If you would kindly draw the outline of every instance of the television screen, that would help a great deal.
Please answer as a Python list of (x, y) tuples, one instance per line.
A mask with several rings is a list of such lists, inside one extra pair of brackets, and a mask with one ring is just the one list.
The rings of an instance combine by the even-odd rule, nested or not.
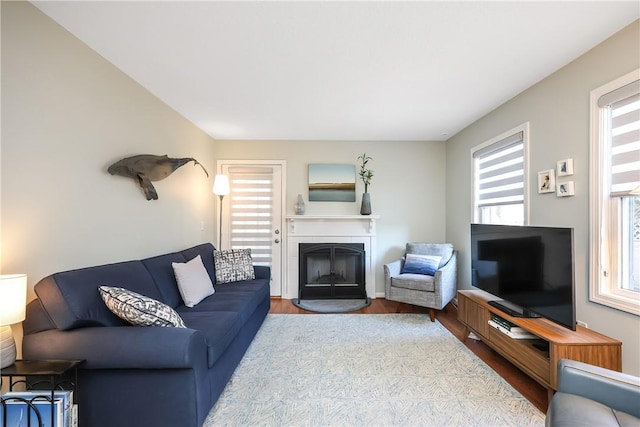
[(574, 277), (573, 254), (573, 229), (556, 227), (513, 226), (481, 224), (471, 224), (472, 285), (505, 300), (499, 303), (501, 309), (514, 316), (542, 316), (575, 331)]

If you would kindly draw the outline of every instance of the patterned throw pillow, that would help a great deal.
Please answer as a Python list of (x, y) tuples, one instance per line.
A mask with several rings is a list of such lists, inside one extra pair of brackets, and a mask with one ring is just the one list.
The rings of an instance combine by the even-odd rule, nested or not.
[(115, 314), (122, 319), (129, 322), (134, 325), (145, 326), (177, 327), (182, 328), (186, 328), (186, 326), (177, 312), (165, 304), (161, 302), (126, 289), (118, 287), (100, 286), (98, 289), (101, 296), (107, 307)]
[(437, 270), (442, 257), (438, 256), (407, 254), (401, 273), (410, 273), (434, 276)]
[(227, 283), (245, 280), (251, 280), (256, 279), (251, 256), (251, 249), (231, 249), (229, 250), (214, 251), (214, 258), (216, 277), (216, 283)]

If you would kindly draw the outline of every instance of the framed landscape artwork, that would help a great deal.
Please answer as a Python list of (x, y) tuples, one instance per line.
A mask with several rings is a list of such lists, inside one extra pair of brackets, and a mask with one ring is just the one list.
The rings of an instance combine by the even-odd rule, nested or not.
[(308, 173), (308, 179), (309, 187), (308, 189), (309, 201), (351, 202), (355, 202), (355, 192), (356, 182), (355, 165), (349, 164), (309, 164)]

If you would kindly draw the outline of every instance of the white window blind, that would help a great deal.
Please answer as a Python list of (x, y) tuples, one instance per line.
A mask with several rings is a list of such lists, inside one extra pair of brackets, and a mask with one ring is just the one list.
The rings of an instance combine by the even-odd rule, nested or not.
[(239, 166), (229, 167), (230, 189), (230, 247), (234, 249), (250, 248), (253, 260), (255, 265), (271, 265), (272, 259), (272, 252), (271, 239), (273, 219), (273, 170), (269, 167), (257, 167), (245, 168)]
[(599, 106), (608, 108), (611, 140), (610, 144), (610, 197), (628, 196), (629, 192), (640, 186), (640, 81), (636, 81), (604, 95), (598, 101)]
[(476, 167), (476, 204), (478, 208), (507, 205), (524, 204), (524, 135), (522, 131), (515, 134), (473, 153)]

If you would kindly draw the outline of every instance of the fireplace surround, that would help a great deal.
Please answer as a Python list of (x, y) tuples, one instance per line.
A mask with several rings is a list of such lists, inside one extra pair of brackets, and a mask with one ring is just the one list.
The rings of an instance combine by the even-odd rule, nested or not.
[(375, 298), (376, 294), (375, 290), (376, 252), (376, 222), (380, 217), (376, 215), (363, 216), (359, 215), (291, 215), (285, 217), (287, 224), (285, 237), (286, 241), (286, 263), (283, 287), (283, 297), (288, 299), (305, 298), (300, 295), (299, 282), (299, 267), (300, 263), (299, 248), (300, 243), (311, 244), (350, 244), (354, 243), (361, 244), (364, 251), (364, 295), (370, 298)]

